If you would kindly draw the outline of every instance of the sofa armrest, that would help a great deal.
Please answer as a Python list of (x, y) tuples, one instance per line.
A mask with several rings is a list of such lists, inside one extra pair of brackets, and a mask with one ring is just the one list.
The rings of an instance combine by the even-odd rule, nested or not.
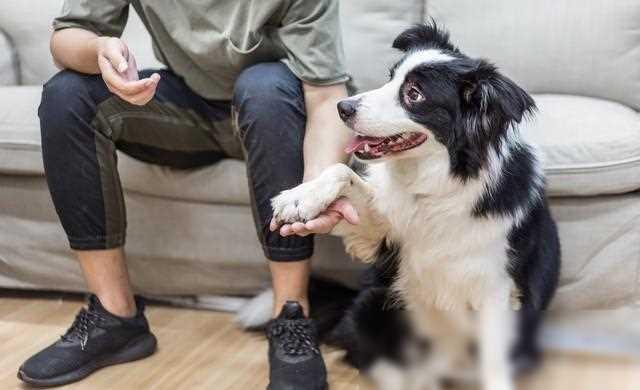
[(20, 61), (16, 47), (12, 38), (5, 30), (0, 27), (0, 86), (15, 85), (20, 85), (21, 83)]

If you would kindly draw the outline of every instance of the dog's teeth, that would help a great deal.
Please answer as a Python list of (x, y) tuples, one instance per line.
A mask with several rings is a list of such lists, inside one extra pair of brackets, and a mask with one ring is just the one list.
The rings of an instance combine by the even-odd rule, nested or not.
[(369, 154), (370, 148), (369, 144), (365, 144), (364, 149), (364, 150), (367, 154), (368, 152)]

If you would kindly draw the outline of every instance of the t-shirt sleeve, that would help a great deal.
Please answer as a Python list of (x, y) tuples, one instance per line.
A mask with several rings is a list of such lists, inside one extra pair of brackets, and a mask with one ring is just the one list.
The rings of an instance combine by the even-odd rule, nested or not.
[(277, 31), (278, 38), (287, 56), (282, 61), (302, 80), (311, 84), (320, 85), (327, 85), (343, 83), (350, 80), (346, 70), (340, 26), (338, 0), (293, 0)]
[(102, 0), (98, 1), (76, 0), (65, 0), (60, 15), (54, 19), (53, 24), (54, 30), (59, 30), (67, 28), (82, 28), (93, 32), (100, 36), (121, 36), (127, 21), (129, 9), (129, 2), (124, 0)]

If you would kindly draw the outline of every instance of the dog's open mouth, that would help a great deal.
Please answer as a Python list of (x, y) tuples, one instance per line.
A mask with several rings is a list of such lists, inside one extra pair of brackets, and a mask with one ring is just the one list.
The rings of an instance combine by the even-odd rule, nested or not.
[(426, 141), (428, 135), (418, 132), (407, 132), (385, 137), (374, 137), (357, 135), (350, 141), (345, 150), (346, 153), (354, 153), (359, 158), (365, 160), (376, 159), (394, 153), (405, 151), (417, 147)]

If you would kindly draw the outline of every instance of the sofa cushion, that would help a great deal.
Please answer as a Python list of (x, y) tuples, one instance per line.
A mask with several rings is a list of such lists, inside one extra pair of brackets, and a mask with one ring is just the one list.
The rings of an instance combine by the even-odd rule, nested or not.
[(232, 159), (225, 159), (214, 165), (197, 169), (187, 170), (180, 170), (146, 164), (119, 152), (119, 169), (124, 188), (128, 191), (142, 194), (192, 202), (248, 205), (250, 200), (246, 176), (246, 167), (243, 161)]
[(346, 59), (348, 70), (353, 77), (355, 87), (360, 91), (376, 88), (387, 80), (389, 67), (399, 58), (399, 52), (391, 47), (394, 38), (407, 27), (422, 21), (424, 12), (424, 0), (407, 0), (399, 1), (377, 0), (345, 0), (340, 2), (341, 25)]
[(19, 71), (17, 59), (17, 54), (11, 38), (0, 26), (0, 86), (16, 85), (18, 82), (18, 73)]
[(548, 191), (551, 196), (577, 196), (607, 194), (618, 194), (640, 189), (640, 114), (621, 104), (598, 99), (565, 95), (536, 95), (535, 99), (540, 112), (530, 121), (523, 124), (522, 130), (526, 136), (539, 145), (543, 155), (548, 182)]
[(466, 53), (491, 59), (509, 75), (533, 93), (561, 93), (597, 97), (620, 102), (640, 110), (640, 0), (565, 0), (561, 1), (551, 0), (522, 1), (504, 0), (481, 1), (473, 0), (425, 0), (428, 14), (451, 31), (453, 41)]
[[(539, 145), (545, 157), (545, 166), (548, 177), (550, 196), (582, 196), (623, 193), (640, 188), (640, 114), (618, 103), (591, 98), (556, 95), (536, 95), (539, 111), (534, 120), (524, 123), (522, 127), (524, 133)], [(150, 165), (121, 154), (119, 158), (120, 173), (124, 187), (130, 191), (153, 196), (208, 203), (247, 204), (249, 200), (244, 162), (236, 160), (226, 160), (214, 166), (193, 170), (179, 170)], [(0, 87), (0, 106), (12, 108), (0, 111), (0, 174), (43, 175), (37, 109), (40, 98), (41, 87)]]
[(40, 149), (40, 134), (37, 110), (39, 105), (42, 87), (34, 87), (14, 86), (14, 87), (0, 87), (0, 138), (0, 173), (35, 175), (43, 175), (42, 159)]

